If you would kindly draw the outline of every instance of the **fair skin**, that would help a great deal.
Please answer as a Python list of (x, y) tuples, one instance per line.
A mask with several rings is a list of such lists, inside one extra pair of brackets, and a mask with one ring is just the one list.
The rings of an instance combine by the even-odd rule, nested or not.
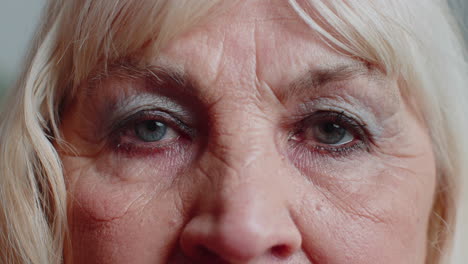
[[(172, 40), (161, 52), (145, 62), (152, 74), (135, 74), (131, 79), (125, 76), (132, 74), (118, 65), (97, 85), (84, 84), (75, 99), (65, 107), (61, 127), (64, 137), (76, 150), (73, 154), (64, 148), (61, 152), (69, 194), (69, 218), (74, 263), (325, 263), (336, 264), (379, 263), (424, 264), (426, 251), (426, 234), (434, 193), (436, 177), (434, 158), (427, 130), (400, 94), (397, 78), (387, 76), (374, 67), (337, 52), (325, 45), (283, 1), (243, 1), (219, 16), (207, 21)], [(166, 72), (185, 80), (174, 81)], [(126, 68), (138, 66), (131, 63)]]

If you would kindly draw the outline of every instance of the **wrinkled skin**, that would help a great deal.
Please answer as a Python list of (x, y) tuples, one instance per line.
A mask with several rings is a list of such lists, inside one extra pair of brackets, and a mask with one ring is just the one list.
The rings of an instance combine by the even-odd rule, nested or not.
[[(326, 263), (335, 264), (376, 263), (423, 264), (426, 252), (426, 235), (435, 187), (435, 162), (427, 130), (399, 93), (398, 81), (331, 49), (311, 31), (283, 1), (244, 1), (239, 5), (174, 39), (149, 63), (165, 68), (177, 68), (194, 84), (184, 88), (173, 85), (154, 87), (142, 78), (108, 77), (98, 88), (81, 87), (79, 96), (66, 107), (61, 128), (65, 138), (75, 149), (74, 153), (61, 150), (69, 194), (69, 212), (74, 263), (152, 263)], [(297, 124), (316, 111), (333, 109), (363, 122), (366, 135), (352, 136), (355, 146), (332, 151), (308, 134), (297, 136)], [(145, 100), (160, 102), (162, 97), (173, 102), (181, 119), (191, 132), (185, 132), (169, 121), (166, 137), (159, 142), (145, 142), (135, 134), (136, 123), (123, 121), (119, 113), (141, 106)], [(361, 69), (353, 74), (297, 89), (292, 88), (303, 75), (337, 65), (353, 65)], [(150, 107), (169, 112), (154, 102)], [(108, 123), (124, 123), (118, 129)], [(128, 98), (140, 98), (128, 103)]]

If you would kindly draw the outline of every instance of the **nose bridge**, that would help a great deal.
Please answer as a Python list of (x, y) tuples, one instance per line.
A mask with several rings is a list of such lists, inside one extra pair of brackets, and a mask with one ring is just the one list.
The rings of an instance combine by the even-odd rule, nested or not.
[(300, 234), (289, 215), (287, 203), (289, 193), (285, 187), (286, 175), (281, 156), (276, 149), (271, 131), (263, 130), (261, 124), (257, 123), (255, 127), (259, 130), (239, 129), (245, 133), (226, 133), (213, 137), (200, 161), (199, 170), (208, 179), (199, 201), (198, 211), (185, 229), (181, 240), (182, 246), (189, 255), (194, 256), (199, 255), (201, 248), (224, 260), (236, 263), (244, 263), (263, 256), (273, 254), (277, 257), (288, 256), (300, 248), (301, 240)]
[(273, 153), (268, 153), (268, 150), (260, 149), (262, 146), (250, 146), (246, 146), (238, 145), (232, 148), (228, 147), (220, 148), (211, 152), (202, 166), (204, 167), (203, 172), (205, 177), (209, 178), (209, 185), (212, 195), (211, 199), (215, 200), (208, 203), (217, 211), (218, 217), (239, 218), (246, 218), (241, 221), (247, 221), (249, 217), (258, 218), (265, 210), (279, 210), (280, 205), (285, 203), (287, 192), (281, 191), (282, 183), (285, 175), (282, 175), (281, 160)]
[[(269, 122), (260, 118), (253, 118), (248, 115), (232, 115), (217, 123), (217, 127), (213, 127), (214, 132), (208, 145), (200, 164), (204, 172), (213, 182), (217, 182), (216, 187), (220, 193), (229, 193), (235, 191), (232, 189), (240, 189), (247, 194), (251, 192), (259, 193), (266, 192), (270, 189), (275, 188), (274, 183), (281, 181), (281, 172), (285, 169), (283, 156), (278, 150), (275, 140), (274, 130)], [(253, 188), (257, 185), (261, 186)]]

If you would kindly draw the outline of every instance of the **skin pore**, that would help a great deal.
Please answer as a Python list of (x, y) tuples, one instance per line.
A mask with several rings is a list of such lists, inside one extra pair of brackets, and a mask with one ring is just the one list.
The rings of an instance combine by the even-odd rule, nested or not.
[(427, 130), (407, 105), (399, 92), (396, 78), (386, 76), (371, 66), (332, 50), (315, 35), (283, 1), (242, 1), (227, 12), (200, 25), (173, 40), (155, 58), (145, 58), (145, 68), (131, 60), (113, 65), (108, 76), (97, 83), (85, 83), (76, 97), (65, 109), (61, 128), (65, 139), (75, 151), (61, 151), (69, 193), (69, 219), (74, 263), (348, 263), (424, 263), (426, 251), (426, 235), (436, 181), (435, 163)]

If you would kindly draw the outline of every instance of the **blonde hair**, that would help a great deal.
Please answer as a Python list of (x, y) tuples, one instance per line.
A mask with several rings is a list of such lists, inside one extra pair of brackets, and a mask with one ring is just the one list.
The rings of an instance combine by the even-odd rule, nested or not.
[[(62, 143), (59, 130), (60, 112), (64, 104), (73, 97), (79, 84), (86, 80), (92, 71), (105, 69), (112, 62), (131, 57), (151, 57), (171, 39), (218, 10), (220, 0), (154, 0), (148, 1), (82, 0), (78, 1), (50, 0), (45, 10), (40, 30), (33, 44), (22, 75), (14, 90), (10, 92), (0, 119), (0, 263), (63, 263), (63, 250), (68, 249), (67, 220), (67, 196), (60, 159), (55, 146)], [(290, 0), (290, 5), (309, 26), (321, 35), (324, 41), (339, 52), (376, 65), (388, 74), (397, 76), (400, 80), (401, 92), (424, 120), (432, 139), (438, 172), (438, 181), (428, 233), (427, 263), (445, 263), (443, 257), (448, 256), (455, 225), (460, 191), (460, 181), (466, 170), (463, 163), (468, 147), (463, 131), (468, 131), (464, 108), (467, 101), (468, 67), (460, 35), (446, 2), (441, 0), (421, 0), (417, 1), (397, 0), (305, 0), (300, 3)]]

